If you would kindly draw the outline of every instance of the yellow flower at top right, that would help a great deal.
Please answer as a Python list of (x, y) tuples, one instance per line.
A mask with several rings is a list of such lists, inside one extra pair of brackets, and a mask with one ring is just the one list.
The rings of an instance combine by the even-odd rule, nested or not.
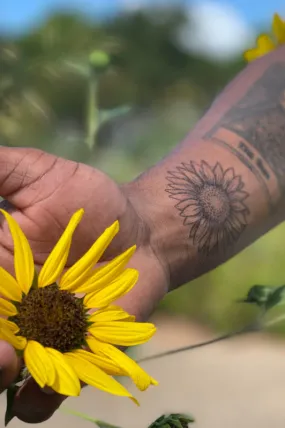
[(244, 52), (244, 57), (247, 62), (250, 62), (265, 55), (270, 52), (274, 50), (279, 46), (285, 43), (285, 21), (278, 14), (274, 14), (272, 22), (272, 35), (266, 34), (262, 34), (257, 37), (256, 46), (253, 48), (248, 50)]

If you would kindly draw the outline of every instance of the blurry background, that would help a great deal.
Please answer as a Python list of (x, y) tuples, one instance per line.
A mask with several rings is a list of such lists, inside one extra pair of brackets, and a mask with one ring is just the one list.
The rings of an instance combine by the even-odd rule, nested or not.
[[(253, 45), (257, 32), (269, 30), (273, 13), (277, 12), (285, 18), (285, 0), (272, 0), (268, 2), (240, 0), (209, 1), (197, 0), (89, 0), (1, 0), (0, 5), (0, 144), (14, 146), (31, 146), (40, 148), (61, 156), (94, 165), (121, 182), (131, 179), (157, 161), (179, 142), (193, 126), (215, 96), (236, 73), (244, 67), (242, 51)], [(157, 315), (162, 327), (155, 349), (180, 345), (179, 334), (187, 344), (192, 335), (197, 341), (205, 336), (205, 332), (230, 330), (243, 324), (254, 315), (253, 310), (235, 303), (254, 284), (279, 285), (285, 283), (284, 254), (285, 226), (281, 225), (228, 263), (168, 296), (161, 305)], [(91, 77), (94, 67), (90, 62), (90, 54), (95, 50), (102, 50), (108, 54), (111, 62), (94, 88)], [(92, 94), (96, 96), (104, 123), (95, 139), (92, 134), (97, 113), (92, 102)], [(219, 427), (235, 427), (230, 419)], [(214, 415), (200, 427), (207, 428), (213, 420)], [(177, 410), (192, 411), (193, 406), (189, 401), (189, 407)], [(138, 428), (143, 425), (129, 422), (131, 428)], [(203, 355), (213, 355), (210, 348)], [(247, 426), (257, 426), (256, 419)], [(285, 323), (277, 329), (282, 333)], [(156, 392), (156, 400), (161, 400), (160, 395)], [(252, 363), (256, 370), (255, 358)]]

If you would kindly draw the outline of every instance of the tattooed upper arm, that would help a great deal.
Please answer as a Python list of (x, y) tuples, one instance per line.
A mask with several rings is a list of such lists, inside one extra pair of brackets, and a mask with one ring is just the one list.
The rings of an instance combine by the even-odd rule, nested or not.
[[(285, 62), (278, 62), (268, 68), (241, 98), (204, 137), (205, 140), (223, 147), (234, 155), (254, 176), (263, 192), (268, 209), (274, 210), (275, 205), (282, 192), (285, 193)], [(196, 163), (189, 160), (168, 173), (166, 190), (171, 198), (177, 201), (175, 206), (189, 231), (189, 238), (198, 251), (207, 255), (220, 250), (225, 250), (237, 241), (246, 227), (250, 213), (248, 204), (249, 196), (243, 178), (229, 165), (224, 165), (223, 161), (211, 163), (203, 161)]]
[[(225, 115), (205, 137), (210, 138), (223, 145), (236, 154), (256, 176), (263, 187), (264, 191), (268, 193), (269, 203), (274, 204), (269, 189), (273, 181), (277, 181), (279, 187), (284, 193), (285, 187), (285, 62), (274, 63), (264, 73), (251, 87), (247, 92)], [(225, 139), (225, 131), (231, 132), (230, 139)]]

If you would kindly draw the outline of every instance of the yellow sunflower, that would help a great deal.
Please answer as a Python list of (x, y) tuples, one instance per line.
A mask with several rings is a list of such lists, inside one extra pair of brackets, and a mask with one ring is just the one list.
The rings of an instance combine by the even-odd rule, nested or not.
[[(31, 249), (27, 239), (14, 218), (5, 211), (1, 210), (8, 224), (14, 243), (14, 258), (15, 278), (0, 267), (0, 308), (0, 338), (10, 343), (20, 354), (29, 373), (41, 387), (47, 386), (61, 394), (69, 396), (79, 396), (81, 388), (80, 381), (115, 395), (128, 397), (136, 401), (126, 389), (111, 376), (129, 376), (141, 391), (152, 385), (158, 384), (139, 365), (115, 346), (129, 346), (144, 343), (154, 335), (155, 327), (152, 323), (135, 323), (135, 318), (119, 307), (111, 304), (131, 290), (138, 278), (138, 271), (125, 267), (135, 250), (135, 245), (101, 267), (93, 268), (119, 230), (119, 222), (115, 222), (108, 228), (104, 232), (81, 259), (63, 273), (71, 244), (72, 236), (84, 213), (81, 208), (74, 215), (37, 276)], [(77, 297), (75, 293), (80, 293), (83, 297)]]
[(277, 48), (280, 45), (285, 44), (285, 22), (278, 14), (274, 14), (272, 22), (272, 28), (273, 36), (266, 34), (262, 34), (258, 36), (256, 43), (256, 47), (248, 50), (244, 53), (244, 57), (246, 61), (250, 62), (258, 58), (263, 56)]

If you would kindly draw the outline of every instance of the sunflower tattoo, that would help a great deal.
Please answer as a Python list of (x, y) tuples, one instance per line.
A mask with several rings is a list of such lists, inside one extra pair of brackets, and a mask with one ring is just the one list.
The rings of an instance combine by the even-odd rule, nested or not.
[(169, 171), (167, 176), (168, 184), (166, 190), (170, 195), (170, 198), (180, 201), (175, 206), (184, 219), (183, 224), (190, 227), (189, 237), (192, 241), (194, 245), (198, 247), (198, 251), (206, 255), (221, 249), (225, 250), (229, 246), (236, 242), (247, 225), (247, 217), (249, 210), (245, 203), (248, 193), (243, 190), (244, 186), (240, 175), (236, 175), (233, 168), (224, 169), (218, 161), (212, 168), (207, 162), (203, 161), (199, 164), (191, 161), (189, 164), (183, 163), (175, 169), (177, 171)]
[(81, 259), (63, 273), (71, 245), (73, 234), (83, 215), (83, 210), (77, 211), (71, 218), (68, 225), (38, 274), (35, 269), (32, 251), (25, 235), (13, 217), (4, 210), (0, 210), (7, 221), (14, 242), (14, 258), (15, 278), (0, 267), (0, 311), (0, 339), (7, 341), (14, 347), (22, 358), (26, 369), (40, 387), (49, 386), (58, 393), (68, 396), (79, 396), (81, 388), (80, 381), (115, 395), (128, 397), (137, 402), (133, 396), (113, 376), (129, 376), (140, 390), (145, 390), (151, 385), (157, 385), (156, 381), (150, 376), (134, 361), (115, 346), (137, 345), (145, 342), (153, 336), (155, 329), (153, 324), (135, 322), (135, 317), (127, 313), (120, 307), (113, 305), (113, 302), (130, 291), (137, 282), (139, 272), (126, 266), (135, 250), (135, 245), (101, 267), (94, 267), (119, 230), (118, 220), (107, 228)]

